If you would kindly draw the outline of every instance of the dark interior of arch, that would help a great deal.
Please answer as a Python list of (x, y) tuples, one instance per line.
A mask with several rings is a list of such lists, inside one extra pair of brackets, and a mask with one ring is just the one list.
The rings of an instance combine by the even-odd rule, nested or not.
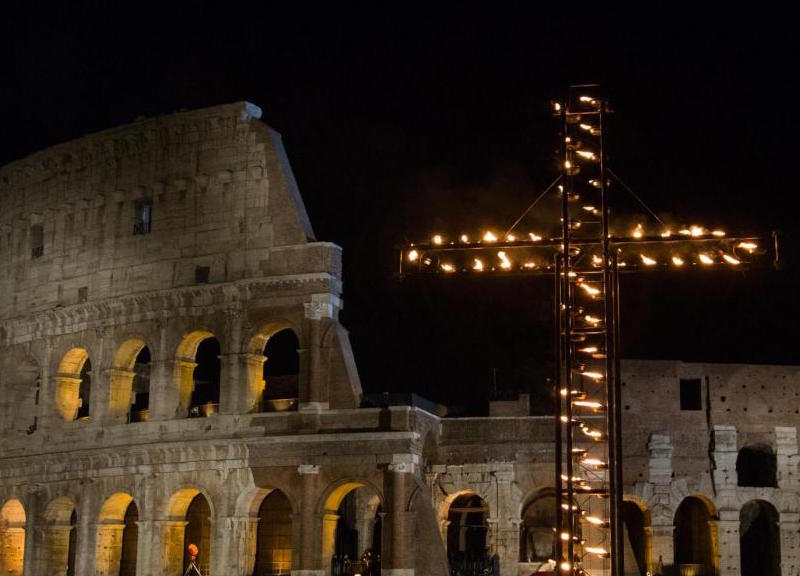
[(132, 500), (126, 511), (124, 518), (124, 527), (122, 537), (122, 546), (119, 576), (136, 576), (136, 564), (138, 549), (138, 508)]
[(624, 556), (625, 574), (637, 574), (644, 576), (647, 570), (646, 559), (645, 515), (639, 506), (632, 502), (625, 501), (622, 506), (622, 512), (625, 538), (624, 543), (626, 549)]
[(77, 513), (75, 509), (73, 509), (70, 519), (70, 528), (68, 540), (67, 565), (66, 576), (76, 576), (75, 568), (77, 548)]
[(88, 357), (84, 363), (80, 372), (79, 396), (80, 402), (76, 418), (79, 419), (86, 418), (89, 416), (91, 388), (91, 361)]
[(777, 512), (773, 506), (763, 501), (750, 501), (740, 510), (740, 536), (741, 576), (780, 576), (780, 537)]
[(702, 566), (706, 576), (713, 576), (713, 553), (710, 521), (711, 517), (705, 504), (699, 499), (695, 497), (688, 497), (683, 500), (678, 509), (675, 516), (674, 547), (675, 561), (676, 565), (697, 564)]
[(486, 562), (488, 558), (487, 540), (488, 526), (486, 519), (489, 509), (483, 500), (478, 495), (462, 495), (455, 499), (449, 509), (448, 516), (449, 524), (447, 528), (447, 554), (452, 568), (461, 571), (468, 570), (472, 562)]
[(220, 344), (216, 338), (211, 337), (204, 340), (199, 344), (195, 358), (196, 366), (193, 373), (194, 387), (191, 397), (190, 410), (190, 416), (205, 416), (215, 413), (219, 403), (220, 393)]
[[(265, 382), (264, 397), (266, 401), (278, 399), (298, 398), (299, 354), (298, 356), (299, 341), (293, 330), (285, 329), (276, 333), (269, 338), (265, 346), (264, 353), (267, 359), (263, 368), (263, 377)], [(296, 407), (296, 403), (292, 406)]]
[(288, 574), (292, 568), (292, 511), (290, 502), (283, 492), (274, 489), (262, 502), (258, 514), (257, 543), (254, 576), (271, 574), (275, 572), (282, 574)]
[(149, 348), (145, 345), (135, 359), (133, 370), (135, 374), (132, 385), (132, 399), (130, 421), (141, 421), (147, 418), (145, 411), (149, 410), (150, 373), (151, 371), (151, 357)]
[(739, 452), (737, 458), (736, 467), (739, 486), (760, 487), (777, 487), (776, 471), (776, 456), (768, 446), (758, 445), (754, 446), (743, 447)]
[(520, 562), (543, 562), (554, 557), (555, 503), (555, 495), (545, 495), (537, 498), (527, 505), (523, 514), (521, 530), (520, 555)]

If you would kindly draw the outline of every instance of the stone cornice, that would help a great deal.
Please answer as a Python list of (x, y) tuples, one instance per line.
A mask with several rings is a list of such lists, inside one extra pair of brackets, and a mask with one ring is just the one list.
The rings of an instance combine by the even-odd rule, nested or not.
[(81, 330), (134, 322), (206, 314), (211, 310), (225, 310), (239, 307), (246, 302), (280, 296), (302, 297), (318, 293), (331, 293), (338, 296), (341, 292), (341, 281), (333, 275), (324, 272), (256, 278), (227, 283), (188, 286), (134, 294), (45, 310), (18, 317), (0, 320), (0, 346), (8, 346), (50, 336), (77, 332)]

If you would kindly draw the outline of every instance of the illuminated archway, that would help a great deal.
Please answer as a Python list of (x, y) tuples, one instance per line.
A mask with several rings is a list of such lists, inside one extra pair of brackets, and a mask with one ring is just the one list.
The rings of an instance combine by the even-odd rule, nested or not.
[(555, 494), (551, 491), (544, 491), (532, 499), (524, 509), (521, 520), (520, 557), (520, 562), (545, 562), (554, 557), (555, 505)]
[(781, 566), (779, 515), (776, 509), (768, 502), (761, 500), (752, 500), (745, 504), (740, 511), (740, 536), (741, 576), (780, 576)]
[(19, 500), (10, 499), (0, 509), (0, 573), (4, 576), (22, 576), (24, 564), (26, 515), (23, 505)]
[(262, 500), (257, 513), (258, 522), (256, 538), (256, 545), (253, 575), (270, 574), (289, 574), (292, 568), (293, 544), (293, 525), (292, 520), (293, 512), (291, 503), (285, 494), (279, 490), (272, 490)]
[(55, 378), (55, 407), (64, 420), (69, 421), (88, 419), (89, 415), (89, 406), (91, 383), (91, 363), (88, 352), (85, 348), (75, 347), (66, 353), (59, 364)]
[(200, 551), (196, 563), (204, 574), (208, 574), (212, 556), (211, 505), (205, 495), (196, 488), (183, 488), (174, 493), (168, 503), (167, 509), (168, 521), (164, 522), (162, 559), (165, 569), (164, 576), (180, 576), (185, 572), (190, 560), (187, 550), (188, 543), (196, 544)]
[(98, 516), (95, 558), (96, 576), (135, 576), (138, 541), (138, 508), (130, 495), (125, 493), (115, 493), (106, 500)]
[(469, 565), (488, 560), (488, 526), (489, 506), (482, 498), (473, 492), (465, 492), (453, 499), (447, 510), (447, 533), (446, 544), (448, 559), (452, 569), (463, 570)]
[(374, 487), (363, 482), (353, 481), (345, 481), (335, 486), (328, 494), (324, 501), (322, 550), (323, 554), (323, 564), (329, 569), (342, 574), (349, 569), (354, 573), (380, 570), (379, 557), (382, 551), (381, 496)]
[(645, 576), (650, 566), (650, 550), (651, 546), (649, 513), (637, 502), (630, 500), (625, 500), (622, 505), (624, 557), (625, 574), (637, 574)]
[(76, 576), (75, 567), (77, 548), (77, 514), (74, 503), (69, 497), (62, 496), (54, 499), (47, 506), (43, 515), (44, 521), (42, 534), (43, 544), (40, 548), (42, 555), (42, 565), (47, 575), (54, 574), (63, 574), (67, 576)]
[(115, 356), (110, 376), (109, 403), (109, 418), (113, 421), (121, 422), (126, 421), (130, 422), (145, 421), (149, 419), (149, 390), (150, 368), (150, 351), (145, 342), (137, 337), (125, 341), (119, 348)]
[(682, 501), (676, 512), (674, 522), (674, 545), (675, 563), (678, 567), (686, 565), (686, 570), (703, 570), (703, 574), (707, 576), (713, 576), (717, 575), (716, 552), (716, 529), (714, 509), (712, 504), (703, 498), (696, 496), (689, 496)]
[(204, 417), (212, 415), (218, 411), (220, 392), (220, 368), (219, 355), (220, 345), (213, 333), (203, 330), (196, 330), (185, 336), (179, 345), (176, 354), (174, 371), (179, 395), (179, 402), (178, 413), (190, 416)]
[[(265, 401), (265, 390), (267, 390), (267, 380), (269, 376), (270, 361), (267, 354), (267, 348), (273, 336), (289, 331), (297, 337), (295, 332), (290, 324), (284, 321), (277, 321), (264, 324), (250, 339), (247, 346), (247, 380), (248, 384), (247, 397), (247, 404), (253, 412), (259, 412), (271, 408), (278, 408), (295, 409), (297, 402), (292, 403), (288, 401), (269, 403)], [(276, 390), (280, 389), (281, 384), (277, 382)], [(272, 399), (281, 400), (277, 395)], [(280, 361), (279, 365), (283, 365), (284, 361)], [(295, 375), (299, 372), (299, 368)]]

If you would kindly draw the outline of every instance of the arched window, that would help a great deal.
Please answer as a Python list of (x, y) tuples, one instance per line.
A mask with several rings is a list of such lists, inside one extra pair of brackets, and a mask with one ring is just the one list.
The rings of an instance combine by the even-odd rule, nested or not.
[(189, 410), (189, 417), (208, 417), (218, 412), (220, 395), (220, 343), (215, 337), (203, 339), (198, 346), (195, 358), (196, 366), (193, 373), (193, 386)]
[(296, 410), (298, 401), (299, 357), (298, 353), (299, 341), (293, 330), (289, 329), (283, 329), (270, 336), (264, 349), (264, 355), (266, 359), (263, 366), (263, 379), (265, 383), (263, 398), (263, 411), (281, 411)]
[(779, 515), (773, 506), (767, 502), (759, 500), (753, 500), (744, 505), (740, 512), (740, 536), (741, 576), (780, 576), (780, 542)]
[(60, 363), (56, 373), (55, 401), (56, 407), (63, 418), (67, 421), (81, 420), (85, 421), (89, 419), (90, 413), (91, 381), (91, 362), (89, 358), (88, 351), (83, 348), (73, 348), (65, 354)]
[(526, 506), (522, 516), (520, 550), (520, 562), (545, 562), (549, 559), (554, 558), (555, 502), (555, 496), (551, 494), (545, 494), (537, 497)]
[(649, 523), (648, 514), (634, 502), (624, 501), (622, 507), (622, 512), (624, 532), (624, 542), (625, 552), (624, 556), (625, 574), (630, 575), (634, 574), (645, 576), (648, 572), (648, 552), (650, 545), (648, 531)]
[(26, 532), (26, 516), (24, 508), (19, 500), (13, 499), (6, 502), (0, 509), (0, 573), (4, 576), (22, 576), (23, 572)]
[(75, 576), (75, 564), (77, 537), (77, 515), (73, 501), (69, 497), (61, 496), (51, 501), (46, 507), (43, 518), (42, 530), (36, 532), (37, 538), (41, 538), (40, 544), (34, 548), (41, 551), (41, 558), (43, 574), (56, 574), (68, 576)]
[(211, 526), (210, 520), (211, 512), (207, 499), (201, 494), (197, 494), (192, 500), (188, 507), (185, 518), (187, 522), (184, 533), (183, 552), (183, 570), (185, 571), (191, 560), (188, 549), (190, 543), (198, 547), (200, 552), (195, 563), (203, 574), (210, 574), (210, 566)]
[(149, 420), (150, 379), (151, 359), (149, 347), (144, 346), (137, 355), (134, 362), (133, 369), (134, 374), (132, 384), (130, 411), (128, 419), (129, 422), (140, 422)]
[(124, 528), (123, 527), (119, 576), (136, 576), (136, 572), (138, 549), (138, 519), (139, 517), (137, 505), (132, 500), (127, 509), (123, 520)]
[(105, 501), (97, 518), (96, 548), (95, 555), (95, 576), (135, 576), (138, 546), (138, 509), (130, 494), (119, 492), (113, 494)]
[(161, 565), (163, 569), (160, 573), (168, 576), (180, 576), (184, 574), (191, 560), (188, 548), (189, 544), (196, 546), (199, 552), (195, 561), (196, 566), (201, 569), (203, 574), (208, 574), (212, 556), (211, 519), (211, 504), (197, 488), (183, 488), (171, 495), (167, 508), (168, 520), (162, 534)]
[(380, 497), (375, 491), (361, 483), (349, 482), (337, 487), (330, 493), (325, 503), (325, 513), (323, 523), (323, 557), (332, 574), (345, 575), (359, 574), (363, 576), (380, 574), (382, 542), (381, 503)]
[(488, 527), (487, 518), (489, 511), (488, 505), (477, 494), (465, 494), (458, 497), (453, 501), (448, 510), (447, 543), (447, 553), (451, 568), (464, 572), (477, 563), (484, 564), (488, 561)]
[(762, 444), (743, 447), (737, 457), (736, 467), (739, 486), (762, 487), (777, 487), (776, 470), (776, 457), (770, 447)]
[(674, 542), (675, 564), (682, 570), (694, 570), (696, 574), (702, 574), (706, 576), (715, 576), (714, 547), (714, 540), (712, 520), (712, 512), (706, 502), (697, 497), (687, 497), (681, 503), (676, 512), (674, 523)]
[(291, 504), (285, 494), (279, 490), (273, 490), (264, 499), (259, 507), (255, 566), (253, 576), (264, 576), (276, 574), (290, 574), (292, 567), (292, 561), (293, 547), (292, 543), (293, 533)]

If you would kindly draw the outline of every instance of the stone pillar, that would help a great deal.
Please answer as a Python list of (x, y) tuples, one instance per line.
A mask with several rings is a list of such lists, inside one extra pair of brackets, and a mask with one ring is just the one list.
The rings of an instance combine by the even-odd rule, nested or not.
[(777, 477), (778, 485), (781, 489), (800, 490), (800, 480), (798, 477), (798, 454), (797, 431), (796, 427), (775, 427), (777, 471)]
[(738, 483), (736, 467), (736, 462), (738, 453), (737, 440), (737, 431), (735, 426), (728, 426), (714, 425), (712, 430), (714, 443), (712, 477), (717, 491), (722, 491), (728, 489), (735, 489)]
[(719, 511), (719, 520), (717, 523), (719, 551), (719, 573), (728, 576), (739, 576), (741, 564), (740, 557), (740, 528), (739, 511), (734, 509), (725, 509)]
[(495, 524), (490, 524), (491, 528), (490, 534), (493, 534), (493, 544), (490, 548), (490, 555), (497, 553), (499, 557), (501, 574), (512, 574), (516, 572), (519, 559), (520, 520), (517, 516), (520, 505), (519, 499), (515, 497), (511, 487), (514, 477), (513, 465), (501, 465), (502, 468), (492, 472), (496, 485), (495, 493), (497, 497), (496, 508), (490, 511)]
[(299, 409), (311, 411), (327, 410), (330, 404), (329, 392), (322, 368), (321, 343), (322, 331), (325, 319), (336, 319), (341, 304), (338, 297), (331, 294), (313, 294), (310, 303), (304, 303), (305, 317), (310, 327), (307, 351), (301, 354), (301, 359), (308, 358), (308, 366), (307, 391), (301, 391), (300, 395), (301, 399)]
[(162, 520), (154, 522), (160, 534), (161, 546), (158, 565), (154, 567), (152, 574), (162, 576), (182, 576), (184, 552), (183, 548), (185, 529), (188, 524), (188, 521), (183, 521)]
[(50, 373), (52, 352), (52, 345), (49, 338), (47, 338), (43, 347), (42, 362), (40, 368), (40, 378), (39, 403), (37, 413), (37, 428), (38, 428), (48, 433), (56, 419), (61, 417), (57, 415), (54, 404), (54, 383)]
[(651, 544), (652, 558), (655, 574), (659, 574), (658, 570), (660, 566), (667, 567), (674, 565), (674, 524), (663, 522), (669, 518), (659, 518), (660, 523), (651, 525), (652, 533), (652, 539)]
[(94, 572), (95, 576), (118, 576), (120, 568), (122, 548), (122, 538), (125, 524), (121, 523), (117, 524), (107, 524), (95, 524), (96, 530), (96, 542), (94, 558), (95, 562)]
[(328, 564), (329, 558), (323, 559), (319, 544), (321, 529), (317, 522), (317, 516), (315, 508), (319, 490), (319, 466), (310, 464), (299, 465), (297, 470), (302, 484), (302, 494), (299, 517), (293, 519), (293, 530), (294, 542), (298, 545), (293, 552), (291, 576), (324, 576), (331, 566), (324, 566), (323, 561)]
[(219, 409), (221, 414), (234, 414), (243, 412), (242, 398), (246, 396), (247, 383), (241, 374), (241, 354), (242, 312), (238, 310), (228, 310), (228, 334), (226, 340), (226, 349), (222, 350), (220, 356), (221, 367), (220, 372), (220, 405)]
[(781, 512), (779, 520), (780, 547), (781, 559), (781, 573), (784, 575), (794, 575), (800, 573), (800, 513), (796, 512)]
[(414, 477), (415, 469), (418, 465), (418, 454), (394, 454), (384, 474), (384, 492), (386, 511), (383, 521), (383, 549), (381, 555), (381, 576), (414, 576), (416, 554), (413, 513), (407, 510), (408, 499), (414, 487)]
[(140, 520), (136, 522), (138, 535), (136, 572), (137, 576), (155, 576), (159, 574), (158, 568), (153, 564), (158, 564), (160, 545), (160, 541), (157, 537), (157, 530), (158, 528), (153, 520)]
[(672, 468), (671, 461), (673, 449), (670, 436), (668, 431), (657, 431), (652, 433), (648, 444), (649, 456), (649, 480), (652, 484), (661, 485), (669, 485), (672, 479)]
[(224, 559), (220, 574), (232, 576), (252, 576), (255, 565), (257, 541), (257, 532), (259, 517), (225, 517), (220, 519), (220, 524), (224, 526), (222, 536), (223, 540), (219, 556)]
[(25, 536), (26, 536), (25, 543), (23, 563), (23, 576), (38, 576), (41, 572), (36, 565), (36, 557), (37, 531), (42, 530), (37, 526), (38, 512), (38, 493), (33, 489), (29, 494), (25, 504), (26, 517)]
[(79, 508), (77, 514), (76, 565), (75, 563), (76, 573), (80, 575), (93, 573), (94, 569), (95, 547), (96, 532), (92, 529), (96, 526), (95, 519), (91, 514), (92, 486), (90, 482), (86, 482), (81, 488), (81, 497), (78, 504)]
[(175, 354), (175, 350), (167, 350), (167, 329), (162, 325), (159, 334), (158, 353), (154, 354), (151, 362), (150, 393), (149, 407), (151, 420), (157, 421), (175, 418), (176, 409), (178, 404), (178, 390), (175, 382), (173, 361)]

